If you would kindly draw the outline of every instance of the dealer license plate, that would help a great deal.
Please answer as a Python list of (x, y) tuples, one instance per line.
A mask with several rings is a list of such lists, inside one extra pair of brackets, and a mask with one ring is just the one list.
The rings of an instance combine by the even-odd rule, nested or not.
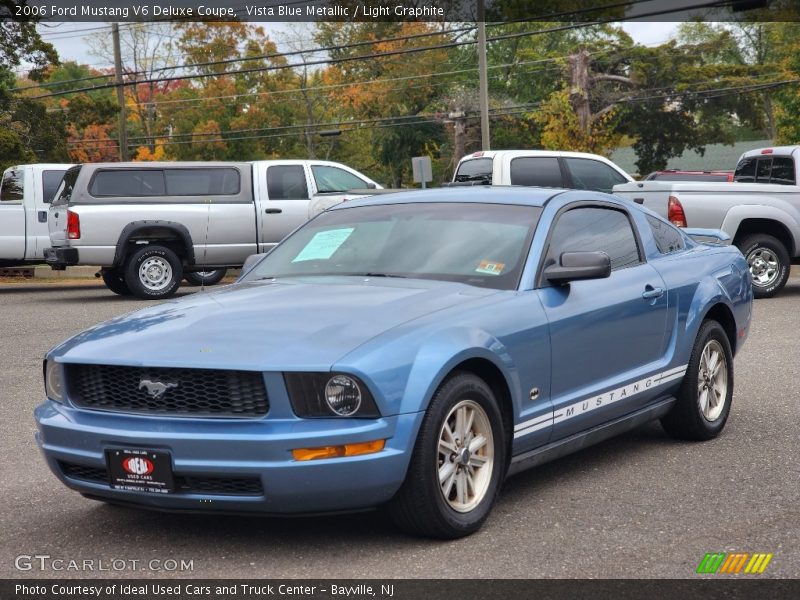
[(174, 491), (174, 483), (171, 458), (168, 452), (139, 449), (115, 449), (106, 449), (106, 459), (111, 487), (115, 489), (137, 492), (159, 493), (164, 494)]

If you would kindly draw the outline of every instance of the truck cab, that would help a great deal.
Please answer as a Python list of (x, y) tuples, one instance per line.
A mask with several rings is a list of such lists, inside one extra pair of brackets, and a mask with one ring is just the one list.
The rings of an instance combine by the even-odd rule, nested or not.
[(66, 171), (72, 164), (33, 164), (7, 167), (0, 180), (0, 266), (17, 266), (42, 262), (44, 257), (44, 249), (50, 246), (48, 227), (48, 209)]
[(543, 150), (500, 150), (475, 152), (462, 158), (457, 165), (453, 180), (454, 184), (516, 185), (591, 190), (611, 193), (613, 186), (633, 181), (629, 175), (610, 160), (596, 154)]

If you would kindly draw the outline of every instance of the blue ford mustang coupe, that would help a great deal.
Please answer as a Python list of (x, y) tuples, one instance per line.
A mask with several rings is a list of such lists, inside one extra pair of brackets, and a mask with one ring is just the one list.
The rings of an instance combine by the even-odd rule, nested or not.
[[(393, 520), (407, 532), (452, 539), (476, 531), (488, 516), (504, 477), (658, 418), (675, 437), (707, 441), (720, 433), (729, 415), (734, 385), (733, 356), (747, 338), (751, 317), (752, 291), (747, 262), (734, 246), (701, 243), (642, 207), (603, 193), (530, 188), (492, 188), (480, 186), (389, 195), (340, 205), (307, 223), (267, 255), (249, 260), (237, 284), (141, 310), (87, 329), (48, 352), (44, 365), (47, 400), (36, 409), (37, 440), (51, 469), (65, 485), (91, 498), (153, 509), (274, 513), (314, 513), (386, 506)], [(723, 238), (723, 233), (705, 230), (688, 233)]]

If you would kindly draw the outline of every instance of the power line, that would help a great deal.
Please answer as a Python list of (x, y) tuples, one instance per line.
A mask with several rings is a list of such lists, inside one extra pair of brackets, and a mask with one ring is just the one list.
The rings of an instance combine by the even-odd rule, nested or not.
[[(476, 44), (476, 40), (464, 40), (435, 45), (348, 57), (332, 58), (281, 65), (272, 65), (214, 73), (201, 73), (189, 75), (181, 75), (159, 78), (149, 78), (127, 83), (126, 85), (184, 80), (271, 71), (326, 64), (338, 64), (348, 62), (431, 51)], [(573, 24), (532, 31), (518, 32), (496, 36), (486, 39), (490, 42), (582, 28), (615, 22), (614, 18), (586, 23)], [(639, 19), (696, 9), (726, 6), (730, 4), (730, 0), (711, 0), (686, 7), (664, 9), (641, 14), (636, 17)], [(113, 87), (113, 83), (30, 97), (30, 99), (40, 99), (68, 94)], [(235, 62), (241, 62), (242, 59), (226, 59), (222, 61), (213, 61), (198, 64), (198, 66), (210, 66)], [(358, 42), (353, 44), (378, 43), (397, 40), (401, 38), (389, 38), (385, 40)], [(276, 57), (288, 55), (285, 53), (276, 53), (271, 55), (264, 55), (260, 58), (250, 57), (254, 60), (270, 56)], [(420, 36), (442, 35), (441, 32), (426, 34), (414, 34)], [(350, 47), (346, 45), (330, 47), (332, 49)], [(171, 68), (190, 68), (189, 64)], [(307, 53), (309, 51), (295, 51), (291, 54)]]

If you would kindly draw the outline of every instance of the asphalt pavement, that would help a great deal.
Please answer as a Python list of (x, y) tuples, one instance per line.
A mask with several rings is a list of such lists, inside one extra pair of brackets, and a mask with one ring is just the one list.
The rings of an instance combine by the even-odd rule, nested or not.
[[(690, 578), (707, 552), (766, 552), (775, 554), (762, 577), (799, 577), (800, 573), (800, 401), (796, 391), (800, 367), (800, 278), (793, 277), (778, 298), (756, 301), (750, 338), (735, 361), (735, 395), (728, 425), (719, 439), (704, 443), (676, 442), (654, 424), (508, 479), (488, 523), (475, 536), (452, 542), (422, 540), (399, 534), (379, 512), (312, 518), (269, 518), (162, 514), (106, 505), (86, 499), (61, 485), (46, 467), (35, 444), (32, 410), (43, 398), (41, 359), (46, 350), (66, 337), (100, 321), (152, 304), (116, 297), (94, 281), (81, 284), (0, 283), (0, 415), (2, 451), (0, 462), (0, 577), (156, 577), (473, 578), (618, 578)], [(193, 293), (196, 288), (182, 288), (181, 294)]]

